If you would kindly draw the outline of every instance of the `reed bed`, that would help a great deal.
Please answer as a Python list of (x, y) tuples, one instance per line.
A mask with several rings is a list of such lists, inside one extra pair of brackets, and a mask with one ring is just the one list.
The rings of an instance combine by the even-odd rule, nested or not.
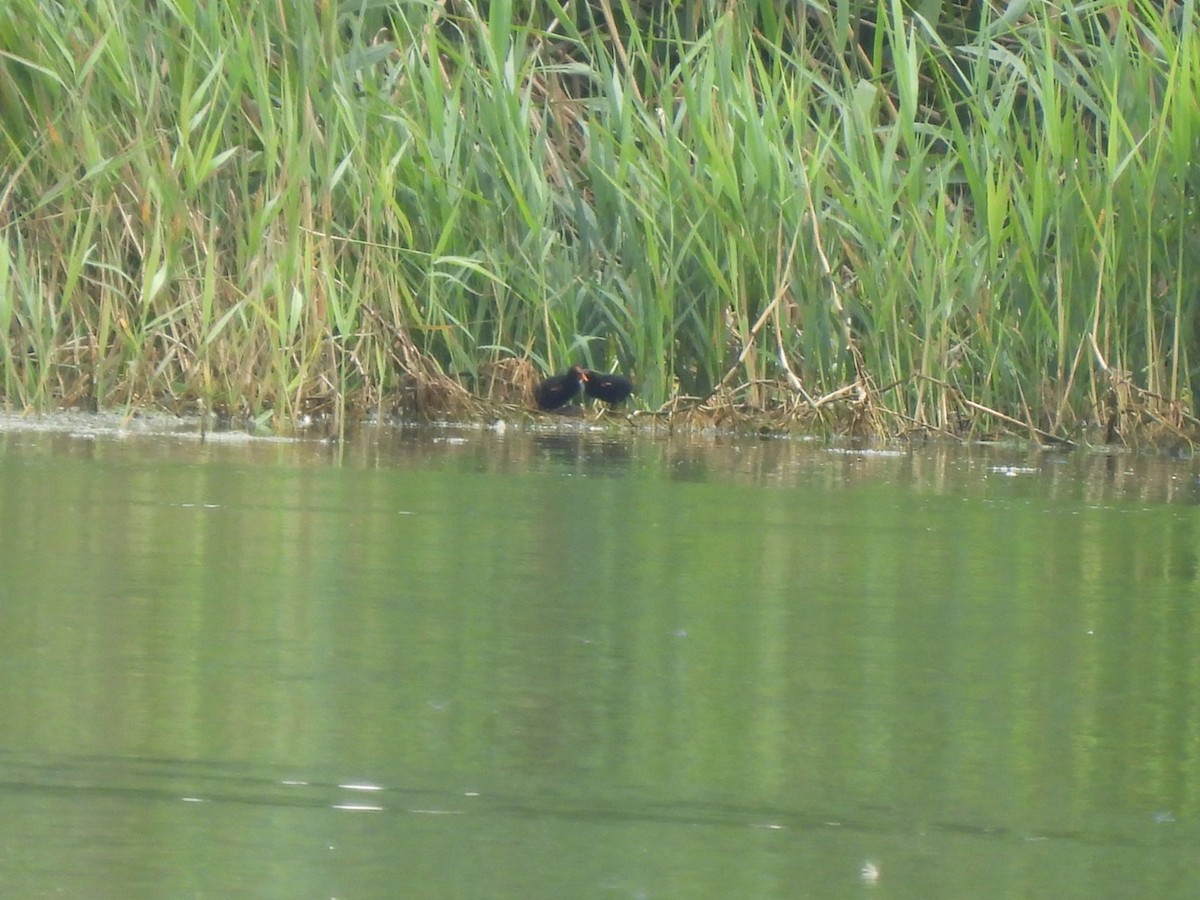
[(1197, 361), (1198, 245), (1200, 48), (1194, 3), (975, 4), (972, 21), (924, 19), (907, 4), (658, 4), (470, 2), (243, 4), (178, 0), (12, 0), (0, 10), (0, 390), (8, 408), (155, 406), (284, 422), (308, 415), (470, 418), (526, 408), (531, 380), (575, 362), (631, 374), (639, 384), (638, 410), (678, 421), (870, 434), (935, 433), (961, 438), (1012, 431), (1062, 441), (1190, 441), (1197, 427), (1192, 398)]

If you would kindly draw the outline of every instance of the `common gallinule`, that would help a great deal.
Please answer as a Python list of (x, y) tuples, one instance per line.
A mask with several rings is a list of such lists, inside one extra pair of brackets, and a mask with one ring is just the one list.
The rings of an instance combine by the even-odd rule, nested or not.
[(589, 397), (605, 401), (614, 406), (623, 402), (634, 392), (634, 386), (631, 380), (619, 374), (598, 372), (587, 369), (584, 373), (584, 385), (586, 393)]
[(565, 373), (548, 378), (539, 383), (534, 389), (534, 399), (541, 410), (548, 411), (560, 408), (577, 395), (581, 381), (586, 381), (587, 375), (583, 367), (579, 365), (575, 365)]

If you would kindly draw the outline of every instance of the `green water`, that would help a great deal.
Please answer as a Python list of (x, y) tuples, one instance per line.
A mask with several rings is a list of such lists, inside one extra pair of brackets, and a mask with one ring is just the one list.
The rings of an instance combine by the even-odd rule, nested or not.
[(976, 448), (864, 454), (783, 441), (620, 438), (571, 433), (381, 431), (341, 444), (146, 434), (115, 427), (31, 431), (8, 420), (0, 440), (0, 897), (156, 898), (803, 897), (1194, 897), (1200, 895), (1200, 512), (1197, 462)]

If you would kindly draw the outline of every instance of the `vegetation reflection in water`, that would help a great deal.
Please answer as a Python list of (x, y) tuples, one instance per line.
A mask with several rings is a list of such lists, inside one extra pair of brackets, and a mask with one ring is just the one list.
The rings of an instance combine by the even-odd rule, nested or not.
[(1134, 885), (1145, 897), (1195, 894), (1196, 786), (1196, 467), (1192, 461), (1029, 453), (1004, 448), (863, 452), (785, 442), (622, 440), (570, 432), (507, 434), (442, 431), (368, 433), (345, 445), (15, 432), (0, 433), (0, 556), (4, 561), (0, 773), (0, 884), (10, 896), (116, 891), (128, 896), (386, 896), (407, 885), (418, 896), (850, 896), (874, 882), (899, 896), (1112, 896)]

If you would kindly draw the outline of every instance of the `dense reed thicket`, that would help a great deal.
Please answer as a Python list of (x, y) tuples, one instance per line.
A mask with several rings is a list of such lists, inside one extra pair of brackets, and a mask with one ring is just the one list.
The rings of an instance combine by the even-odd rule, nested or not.
[(1175, 436), (1190, 430), (1198, 351), (1200, 171), (1200, 51), (1194, 3), (983, 4), (942, 5), (879, 2), (717, 4), (386, 2), (233, 3), (228, 0), (11, 0), (0, 9), (0, 391), (9, 407), (169, 405), (267, 417), (371, 409), (422, 415), (469, 415), (476, 400), (523, 402), (532, 377), (577, 362), (634, 375), (644, 408), (694, 396), (718, 420), (744, 410), (803, 426), (894, 433), (921, 427), (962, 435), (1009, 427), (1116, 441), (1148, 425)]

